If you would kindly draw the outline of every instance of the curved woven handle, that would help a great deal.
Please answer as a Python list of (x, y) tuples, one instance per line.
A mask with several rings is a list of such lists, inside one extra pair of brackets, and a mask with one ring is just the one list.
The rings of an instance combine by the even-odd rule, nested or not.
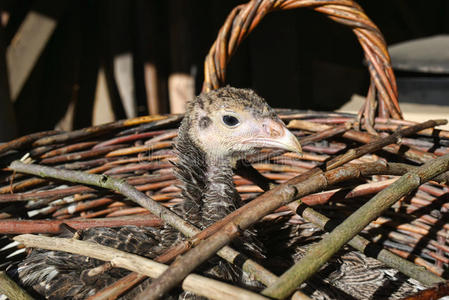
[(320, 0), (254, 0), (244, 4), (240, 5), (233, 9), (228, 16), (206, 58), (204, 67), (205, 79), (203, 86), (203, 91), (208, 91), (224, 85), (226, 66), (239, 45), (259, 23), (267, 13), (278, 10), (287, 10), (302, 7), (307, 7), (325, 14), (331, 19), (337, 22), (351, 27), (358, 39), (364, 51), (372, 80), (370, 90), (378, 93), (379, 103), (379, 116), (384, 117), (402, 118), (397, 98), (397, 91), (396, 80), (391, 67), (390, 58), (384, 38), (377, 26), (372, 22), (357, 3), (347, 0), (330, 0), (326, 1)]

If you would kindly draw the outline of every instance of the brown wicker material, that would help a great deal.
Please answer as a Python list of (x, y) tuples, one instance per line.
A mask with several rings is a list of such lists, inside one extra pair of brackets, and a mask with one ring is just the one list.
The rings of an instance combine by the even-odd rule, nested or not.
[[(26, 254), (15, 245), (1, 248), (10, 243), (14, 234), (31, 233), (56, 234), (68, 226), (78, 230), (96, 226), (120, 226), (124, 224), (142, 226), (160, 226), (161, 221), (142, 208), (113, 192), (98, 188), (11, 172), (7, 167), (15, 159), (31, 160), (38, 164), (121, 178), (167, 207), (173, 206), (181, 201), (179, 183), (173, 173), (172, 161), (176, 160), (172, 147), (182, 115), (143, 117), (121, 121), (65, 133), (51, 131), (34, 134), (0, 145), (0, 219), (0, 265), (2, 269), (12, 262), (18, 261)], [(288, 110), (279, 110), (279, 115), (303, 144), (304, 155), (267, 150), (249, 160), (253, 166), (266, 177), (278, 183), (282, 183), (315, 167), (326, 166), (339, 154), (373, 141), (377, 137), (365, 132), (374, 129), (380, 134), (386, 134), (414, 123), (402, 120), (397, 100), (397, 89), (384, 39), (379, 30), (355, 2), (342, 0), (328, 1), (302, 0), (296, 1), (253, 1), (235, 8), (228, 17), (210, 51), (205, 63), (204, 91), (219, 87), (224, 82), (226, 65), (238, 46), (269, 11), (307, 7), (326, 14), (335, 21), (350, 26), (364, 49), (373, 83), (368, 92), (368, 102), (364, 108), (365, 120), (375, 121), (373, 128), (367, 121), (361, 131), (350, 130), (356, 115), (333, 113), (317, 113)], [(444, 278), (448, 277), (449, 254), (447, 214), (449, 207), (447, 201), (448, 185), (431, 181), (421, 186), (413, 193), (400, 201), (364, 229), (363, 234), (372, 241)], [(360, 181), (345, 183), (323, 192), (306, 196), (301, 200), (333, 219), (342, 220), (363, 204), (368, 199), (391, 184), (397, 176), (375, 175)], [(350, 163), (362, 163), (379, 161), (402, 162), (418, 165), (449, 152), (449, 132), (426, 129), (413, 136), (401, 139), (377, 152), (368, 154)], [(246, 179), (236, 175), (234, 181), (243, 200), (251, 200), (262, 193), (262, 189)], [(264, 218), (269, 219), (288, 218), (290, 222), (310, 228), (311, 224), (284, 206)], [(372, 101), (377, 93), (379, 100), (379, 119), (369, 118)], [(298, 125), (294, 120), (306, 120), (312, 123)]]
[[(176, 159), (172, 151), (172, 141), (177, 131), (172, 129), (179, 123), (180, 117), (169, 117), (162, 120), (144, 118), (130, 122), (117, 122), (104, 127), (100, 135), (91, 135), (95, 130), (91, 128), (72, 133), (41, 137), (30, 144), (17, 144), (14, 140), (11, 144), (25, 149), (10, 149), (0, 157), (3, 166), (29, 152), (35, 163), (100, 174), (105, 174), (124, 179), (168, 207), (180, 202), (178, 183), (173, 174), (171, 161)], [(149, 215), (148, 211), (124, 200), (122, 196), (96, 188), (67, 183), (62, 183), (21, 174), (14, 174), (3, 168), (0, 180), (0, 234), (57, 232), (62, 220), (74, 219), (78, 222), (95, 218), (107, 218), (96, 223), (66, 223), (76, 228), (84, 228), (92, 226), (116, 226), (121, 223), (106, 223), (108, 217), (126, 217), (122, 223), (153, 226), (161, 224), (153, 218), (142, 219), (141, 215)], [(449, 190), (446, 185), (429, 183), (422, 186), (413, 194), (371, 224), (365, 231), (377, 241), (394, 252), (413, 261), (439, 275), (445, 275), (449, 261), (449, 246), (446, 238), (449, 228), (444, 220), (447, 216), (447, 194)], [(254, 158), (254, 167), (267, 177), (279, 183), (324, 163), (337, 154), (355, 146), (354, 139), (333, 137), (316, 141), (303, 146), (305, 154), (302, 158), (290, 153)], [(374, 194), (391, 183), (391, 176), (375, 176), (366, 182), (343, 187), (343, 191), (307, 196), (303, 200), (333, 218), (342, 219)], [(359, 162), (382, 160), (382, 154), (390, 161), (409, 161), (422, 162), (449, 152), (449, 132), (440, 132), (441, 139), (429, 137), (433, 133), (428, 131), (417, 137), (401, 139), (403, 147), (410, 147), (409, 151), (388, 155), (384, 152), (363, 157)], [(296, 119), (313, 121), (316, 128), (323, 126), (334, 126), (337, 130), (343, 124), (351, 121), (354, 116), (332, 113), (300, 113), (284, 109), (280, 115), (286, 123)], [(235, 182), (244, 200), (252, 199), (261, 193), (261, 189), (245, 179), (235, 175)], [(377, 119), (376, 130), (393, 130), (413, 123), (406, 121), (388, 121)], [(1, 262), (19, 259), (20, 256), (5, 258), (17, 248), (10, 248), (0, 252)], [(302, 141), (306, 141), (312, 132), (292, 129)], [(292, 222), (305, 223), (301, 217), (290, 215)], [(267, 218), (276, 218), (283, 214), (281, 210)], [(33, 224), (22, 223), (18, 219), (32, 220)], [(360, 142), (368, 134), (360, 131)], [(348, 192), (357, 187), (363, 190), (356, 192)], [(2, 240), (5, 244), (9, 237), (3, 235)], [(40, 222), (42, 218), (50, 221)], [(413, 149), (413, 155), (408, 154)]]

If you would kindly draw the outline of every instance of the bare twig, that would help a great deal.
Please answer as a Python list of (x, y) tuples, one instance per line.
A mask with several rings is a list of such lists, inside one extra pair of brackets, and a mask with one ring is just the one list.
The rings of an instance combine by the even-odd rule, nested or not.
[(10, 150), (16, 150), (21, 149), (28, 146), (38, 139), (48, 136), (54, 135), (60, 133), (57, 131), (42, 131), (44, 132), (34, 133), (30, 134), (16, 139), (4, 144), (0, 145), (0, 155)]
[(4, 271), (0, 271), (0, 295), (2, 294), (7, 295), (8, 299), (15, 300), (32, 300), (33, 298), (25, 291), (12, 280), (8, 277)]
[(351, 129), (352, 125), (350, 122), (345, 123), (345, 124), (333, 127), (328, 128), (300, 139), (301, 146), (302, 145), (306, 145), (310, 143), (320, 141), (326, 139), (328, 139), (337, 135), (343, 134), (345, 132)]
[[(443, 279), (424, 269), (379, 246), (378, 247), (360, 236), (355, 236), (348, 244), (362, 252), (379, 260), (389, 266), (396, 269), (410, 277), (415, 279), (427, 285), (434, 284), (443, 281)], [(344, 199), (364, 195), (375, 193), (387, 187), (398, 179), (393, 179), (361, 185), (347, 192), (344, 196)], [(310, 208), (305, 209), (301, 208), (302, 216), (309, 221), (323, 228), (328, 227), (326, 224), (331, 222), (327, 217), (317, 212)], [(336, 193), (342, 189), (337, 190), (328, 191), (303, 197), (301, 201), (309, 205), (314, 205), (326, 202)], [(385, 167), (383, 174), (387, 175), (402, 175), (417, 168), (418, 167), (400, 163), (388, 163)], [(445, 172), (433, 178), (433, 181), (443, 183), (448, 182), (449, 176), (449, 172)], [(301, 203), (293, 202), (287, 206), (294, 212), (296, 212)], [(407, 231), (411, 224), (405, 224), (408, 226), (400, 226), (396, 228)], [(422, 235), (428, 235), (427, 231)], [(429, 241), (432, 245), (434, 241)], [(442, 246), (437, 244), (435, 247)], [(421, 265), (417, 260), (418, 265)], [(374, 247), (376, 250), (372, 251)]]
[[(35, 199), (62, 198), (71, 195), (96, 191), (95, 189), (85, 186), (70, 186), (70, 187), (51, 190), (33, 192), (10, 194), (0, 194), (0, 203), (3, 202), (26, 201)], [(157, 175), (141, 176), (138, 178), (131, 178), (126, 180), (128, 184), (135, 185), (145, 185), (138, 187), (143, 190), (147, 190), (153, 188), (160, 188), (161, 186), (153, 185), (155, 186), (149, 186), (146, 184), (164, 184), (160, 183), (175, 179), (173, 174), (167, 174), (163, 175)], [(46, 181), (39, 178), (32, 178), (33, 182), (35, 179), (39, 184)], [(4, 190), (5, 193), (15, 191), (15, 187), (12, 189), (8, 187), (8, 189)]]
[[(347, 199), (374, 194), (387, 187), (397, 179), (390, 179), (376, 182), (372, 182), (360, 185), (352, 189), (346, 188), (341, 188), (322, 192), (309, 195), (301, 198), (301, 202), (311, 206), (327, 203), (331, 199), (342, 192), (342, 197), (337, 198), (340, 200)], [(293, 204), (297, 203), (290, 203), (289, 207)]]
[(65, 224), (77, 230), (82, 230), (94, 227), (114, 227), (127, 225), (144, 226), (156, 227), (162, 225), (162, 221), (158, 218), (152, 215), (146, 215), (144, 216), (125, 217), (113, 218), (91, 219), (50, 220), (16, 220), (14, 219), (0, 220), (0, 233), (5, 234), (41, 233), (53, 233), (53, 234), (61, 232), (61, 225)]
[[(375, 128), (379, 130), (393, 131), (397, 130), (400, 126), (409, 126), (417, 124), (417, 122), (408, 120), (388, 119), (377, 117), (375, 120)], [(427, 136), (436, 137), (444, 139), (449, 139), (449, 131), (441, 129), (435, 128), (431, 128), (425, 129), (416, 134)]]
[(116, 299), (120, 295), (127, 291), (131, 288), (139, 283), (147, 277), (147, 276), (135, 272), (131, 272), (131, 273), (125, 276), (99, 291), (95, 294), (86, 299), (89, 300), (103, 300)]
[(63, 154), (42, 159), (40, 162), (42, 164), (60, 164), (65, 163), (70, 161), (83, 160), (93, 157), (96, 157), (102, 155), (106, 155), (109, 153), (122, 147), (122, 145), (111, 145), (102, 148), (96, 149), (92, 149), (81, 151)]
[(389, 187), (379, 193), (334, 229), (329, 235), (325, 235), (321, 241), (315, 245), (311, 247), (303, 258), (280, 277), (278, 282), (264, 290), (262, 294), (275, 298), (280, 299), (284, 298), (290, 294), (303, 282), (317, 270), (335, 253), (375, 218), (381, 214), (386, 209), (402, 197), (406, 195), (421, 184), (446, 171), (449, 169), (449, 155), (446, 155), (427, 163), (417, 169), (407, 173)]
[[(117, 267), (124, 268), (153, 278), (159, 276), (167, 267), (167, 266), (139, 256), (94, 243), (90, 242), (71, 239), (48, 237), (27, 234), (18, 236), (13, 239), (24, 244), (28, 247), (35, 247), (50, 250), (63, 251), (86, 256), (110, 262), (112, 266)], [(182, 285), (183, 288), (196, 294), (213, 299), (267, 299), (259, 295), (237, 287), (198, 275), (190, 274), (184, 281)]]

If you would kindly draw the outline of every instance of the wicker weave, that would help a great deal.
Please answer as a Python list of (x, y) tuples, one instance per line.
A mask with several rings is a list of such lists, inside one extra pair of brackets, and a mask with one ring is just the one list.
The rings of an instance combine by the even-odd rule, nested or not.
[[(12, 173), (5, 167), (12, 161), (26, 155), (38, 164), (113, 176), (127, 181), (166, 206), (171, 206), (181, 201), (171, 161), (176, 160), (172, 147), (182, 115), (144, 117), (111, 123), (66, 133), (52, 131), (33, 134), (0, 146), (0, 162), (4, 168), (0, 175), (0, 233), (2, 246), (10, 243), (11, 235), (22, 233), (58, 233), (63, 222), (79, 230), (93, 226), (116, 226), (123, 224), (155, 226), (160, 225), (160, 220), (148, 217), (148, 211), (111, 192), (91, 187), (49, 180), (27, 175)], [(230, 13), (206, 59), (204, 90), (214, 89), (224, 83), (226, 66), (235, 50), (268, 12), (306, 7), (325, 14), (337, 22), (350, 26), (364, 49), (373, 83), (369, 92), (370, 98), (378, 92), (381, 118), (376, 119), (374, 128), (380, 133), (389, 133), (413, 122), (386, 119), (381, 117), (401, 118), (395, 80), (390, 64), (390, 60), (382, 34), (354, 1), (337, 0), (333, 1), (302, 0), (296, 1), (253, 1), (237, 7)], [(447, 278), (449, 255), (447, 213), (449, 207), (447, 203), (448, 185), (431, 182), (423, 185), (410, 196), (398, 203), (364, 230), (365, 235), (397, 254), (425, 267), (434, 273)], [(264, 153), (253, 161), (253, 166), (267, 177), (279, 183), (324, 163), (336, 155), (375, 138), (362, 130), (351, 138), (340, 135), (336, 135), (303, 146), (305, 154), (301, 157), (291, 153)], [(346, 184), (335, 190), (305, 197), (303, 201), (335, 219), (343, 219), (373, 195), (390, 184), (394, 178), (390, 176), (373, 176), (365, 181)], [(449, 132), (427, 131), (400, 141), (402, 146), (392, 147), (360, 158), (355, 163), (389, 160), (419, 164), (449, 152)], [(293, 120), (309, 120), (317, 128), (328, 126), (336, 129), (354, 121), (355, 115), (331, 113), (316, 113), (287, 110), (280, 110), (281, 117), (287, 124)], [(243, 200), (250, 200), (263, 192), (260, 188), (236, 175), (235, 182)], [(1, 267), (23, 258), (23, 249), (11, 256), (18, 248), (13, 246), (0, 250)], [(291, 222), (307, 224), (300, 216), (289, 213), (285, 207), (266, 218), (290, 218)], [(292, 131), (303, 141), (313, 133), (309, 129), (292, 126)]]
[[(105, 126), (100, 135), (95, 128), (41, 138), (24, 145), (22, 150), (9, 150), (10, 155), (4, 155), (1, 159), (4, 166), (13, 160), (21, 157), (26, 153), (30, 154), (35, 163), (113, 176), (123, 178), (166, 206), (171, 206), (180, 201), (178, 183), (173, 176), (171, 161), (175, 159), (171, 146), (177, 131), (172, 129), (179, 123), (180, 117), (175, 117), (154, 121), (145, 118), (132, 122), (120, 122)], [(3, 233), (54, 232), (60, 230), (57, 220), (103, 218), (149, 214), (146, 210), (124, 200), (122, 196), (89, 187), (52, 181), (31, 176), (3, 171), (0, 184), (1, 228)], [(444, 221), (447, 216), (447, 186), (433, 183), (428, 183), (372, 224), (366, 229), (375, 239), (402, 256), (408, 258), (440, 275), (444, 275), (449, 259), (449, 248), (446, 237), (449, 227)], [(292, 154), (282, 154), (254, 163), (255, 167), (266, 176), (280, 183), (324, 162), (339, 153), (356, 145), (353, 141), (336, 137), (304, 146), (305, 155), (301, 158)], [(392, 178), (385, 176), (374, 176), (365, 187), (367, 191), (361, 194), (357, 193), (350, 197), (341, 192), (331, 195), (308, 196), (305, 201), (312, 205), (317, 205), (326, 215), (340, 219), (352, 211), (355, 207), (385, 186), (377, 183)], [(403, 146), (411, 147), (408, 152), (385, 156), (390, 161), (413, 160), (418, 163), (449, 152), (449, 133), (442, 132), (443, 139), (435, 139), (425, 135), (403, 139)], [(314, 121), (317, 127), (324, 125), (338, 126), (343, 123), (352, 121), (354, 116), (329, 113), (311, 114), (284, 110), (281, 115), (285, 122), (297, 119)], [(252, 199), (261, 193), (260, 188), (237, 176), (235, 180), (243, 199)], [(38, 219), (48, 219), (55, 222), (50, 229), (37, 223), (18, 228), (11, 218)], [(412, 124), (406, 121), (378, 121), (376, 127), (378, 131), (396, 129), (398, 125)], [(1, 250), (1, 261), (16, 260), (20, 257), (5, 258), (14, 248)], [(365, 156), (361, 161), (374, 161), (382, 158), (377, 155)], [(299, 130), (294, 131), (300, 139), (308, 136), (310, 132)], [(142, 224), (141, 217), (124, 221), (130, 224)], [(293, 215), (293, 222), (304, 222), (301, 218)], [(342, 186), (349, 191), (358, 185)], [(5, 235), (2, 240), (5, 244), (8, 239)], [(153, 224), (159, 224), (153, 220), (147, 220)]]

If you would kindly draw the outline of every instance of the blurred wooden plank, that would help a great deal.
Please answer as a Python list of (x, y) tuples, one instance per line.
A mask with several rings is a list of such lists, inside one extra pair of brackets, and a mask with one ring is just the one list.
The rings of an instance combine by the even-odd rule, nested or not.
[(113, 58), (114, 74), (120, 96), (127, 118), (133, 118), (137, 116), (135, 96), (134, 86), (133, 63), (133, 54), (130, 52), (117, 55)]
[(170, 75), (168, 85), (169, 89), (170, 105), (170, 113), (184, 113), (185, 111), (187, 101), (192, 100), (195, 96), (195, 81), (194, 77), (188, 74), (182, 73), (176, 73)]
[(147, 106), (150, 114), (160, 114), (161, 112), (159, 98), (158, 78), (157, 69), (155, 65), (151, 63), (144, 63), (144, 71), (145, 87), (147, 95)]
[(58, 21), (34, 11), (30, 11), (25, 18), (24, 22), (20, 26), (6, 52), (6, 57), (8, 72), (11, 100), (15, 101), (29, 75), (55, 29)]
[(92, 120), (92, 125), (98, 125), (115, 121), (115, 117), (110, 98), (109, 91), (107, 87), (105, 72), (103, 68), (101, 68), (98, 73), (97, 84), (97, 88), (96, 88), (94, 104)]

